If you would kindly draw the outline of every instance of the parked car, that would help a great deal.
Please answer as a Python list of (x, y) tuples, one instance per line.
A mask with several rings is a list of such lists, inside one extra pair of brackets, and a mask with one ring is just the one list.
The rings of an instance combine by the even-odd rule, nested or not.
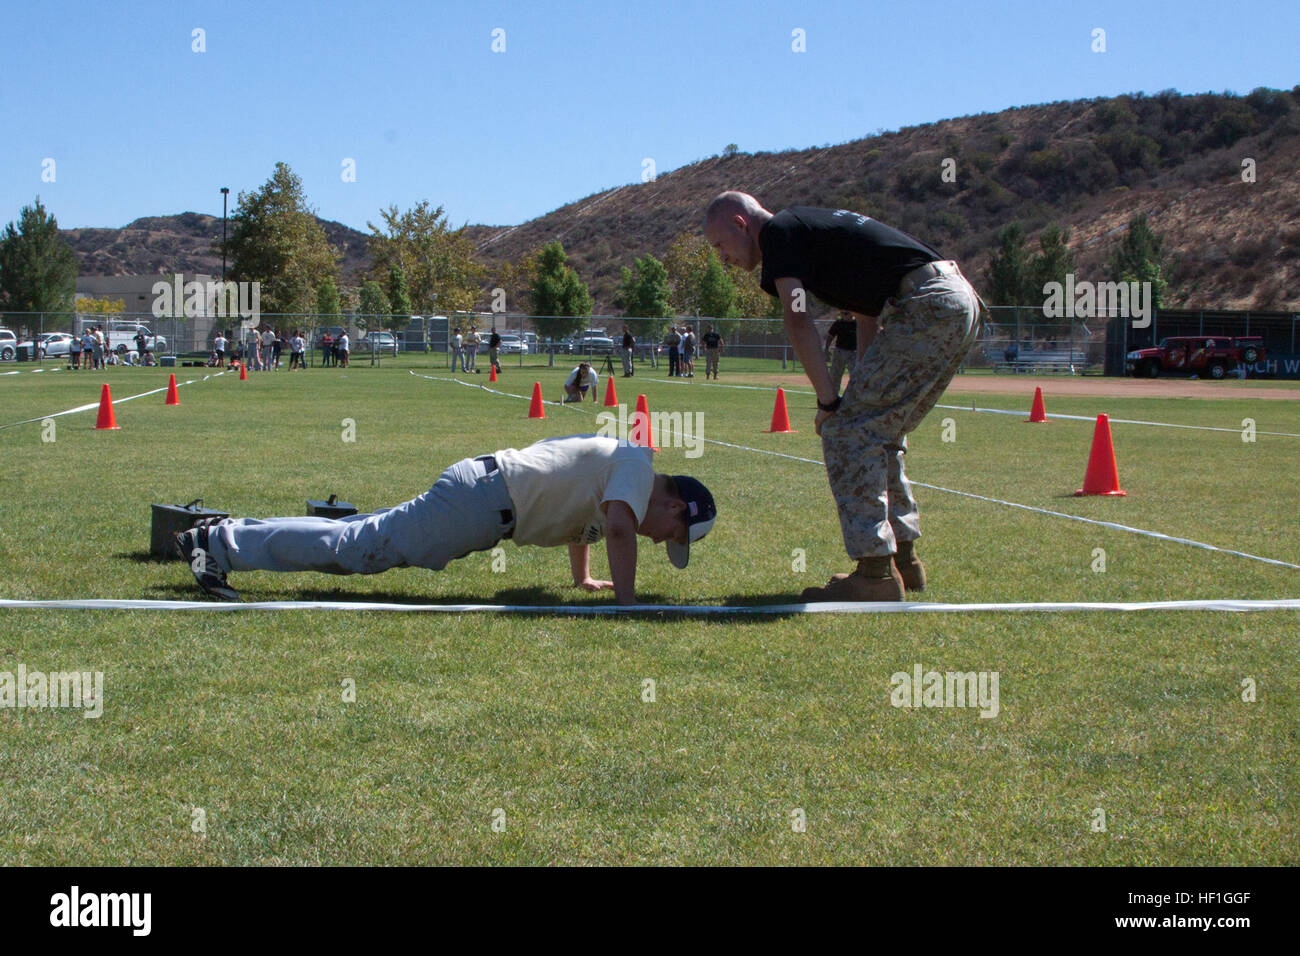
[(106, 323), (107, 348), (123, 356), (129, 351), (137, 350), (136, 338), (138, 333), (143, 332), (145, 339), (145, 347), (156, 355), (161, 354), (168, 348), (165, 337), (155, 335), (147, 326), (132, 322), (115, 322), (111, 321)]
[(0, 328), (0, 360), (8, 361), (16, 358), (17, 340), (16, 334), (6, 328)]
[(357, 341), (353, 350), (355, 354), (361, 355), (373, 352), (381, 353), (389, 353), (396, 356), (400, 348), (399, 341), (392, 331), (378, 330), (361, 337)]
[(612, 354), (615, 349), (615, 342), (602, 330), (587, 330), (571, 337), (568, 341), (568, 351), (572, 354)]
[[(70, 351), (71, 335), (67, 333), (44, 333), (37, 338), (43, 357), (67, 356)], [(18, 347), (27, 349), (30, 357), (33, 346), (31, 339), (21, 343)]]
[(1154, 378), (1163, 373), (1203, 375), (1213, 379), (1221, 379), (1239, 365), (1249, 366), (1264, 360), (1266, 354), (1261, 336), (1237, 337), (1217, 336), (1171, 336), (1161, 340), (1156, 347), (1131, 351), (1126, 356), (1126, 374)]
[(499, 349), (499, 354), (529, 354), (530, 349), (528, 343), (516, 333), (503, 333), (501, 336), (501, 343)]

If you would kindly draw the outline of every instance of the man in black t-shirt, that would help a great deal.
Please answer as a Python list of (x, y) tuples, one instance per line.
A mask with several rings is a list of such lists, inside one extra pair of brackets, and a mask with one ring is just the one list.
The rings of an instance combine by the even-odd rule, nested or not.
[(634, 373), (633, 361), (634, 357), (635, 339), (630, 332), (629, 327), (625, 326), (623, 332), (621, 344), (621, 353), (623, 368), (623, 377), (632, 377)]
[(720, 350), (723, 344), (722, 336), (715, 330), (714, 326), (710, 325), (701, 340), (705, 350), (706, 358), (706, 381), (712, 373), (712, 377), (716, 382), (718, 375), (718, 362)]
[[(817, 394), (819, 411), (815, 419), (847, 552), (858, 563), (853, 573), (834, 576), (826, 587), (805, 589), (805, 601), (896, 601), (925, 586), (925, 571), (913, 548), (920, 535), (918, 510), (902, 466), (907, 436), (934, 406), (976, 340), (981, 301), (958, 267), (925, 243), (868, 217), (848, 210), (793, 206), (773, 215), (747, 193), (725, 192), (713, 199), (706, 212), (705, 237), (725, 262), (750, 270), (762, 263), (761, 288), (783, 301), (785, 330)], [(857, 317), (858, 355), (843, 397), (822, 358), (821, 343), (808, 311), (808, 294)]]
[(846, 311), (841, 311), (836, 321), (832, 323), (827, 336), (827, 345), (828, 359), (831, 365), (831, 381), (837, 389), (841, 382), (844, 369), (853, 365), (857, 356), (857, 322)]

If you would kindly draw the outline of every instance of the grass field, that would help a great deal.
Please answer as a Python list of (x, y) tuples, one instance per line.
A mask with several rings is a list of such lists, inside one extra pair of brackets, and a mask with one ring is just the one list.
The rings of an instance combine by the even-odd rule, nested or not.
[[(74, 709), (0, 709), (0, 864), (850, 863), (1285, 864), (1299, 859), (1300, 616), (1293, 612), (994, 613), (696, 618), (662, 613), (608, 617), (307, 611), (187, 612), (0, 609), (0, 670), (103, 670), (104, 716), (90, 720)], [(117, 405), (118, 432), (92, 431), (93, 411), (0, 430), (0, 598), (196, 598), (187, 567), (148, 558), (150, 502), (204, 501), (240, 516), (302, 514), (306, 500), (336, 493), (367, 511), (418, 495), (455, 459), (595, 428), (595, 405), (548, 408), (544, 422), (526, 419), (527, 400), (458, 385), (417, 357), (370, 368), (217, 377), (182, 387), (180, 408), (165, 408), (159, 393)], [(918, 482), (1155, 531), (1300, 565), (1299, 437), (1300, 406), (1252, 398), (1249, 383), (1223, 383), (1219, 399), (1053, 397), (1047, 378), (1048, 411), (1232, 429), (1226, 432), (1114, 425), (1123, 498), (1078, 498), (1093, 426), (1084, 420), (1029, 426), (1018, 416), (971, 412), (960, 382), (910, 439), (909, 475)], [(672, 570), (661, 549), (643, 545), (637, 588), (643, 602), (704, 605), (785, 603), (847, 565), (823, 468), (763, 451), (820, 460), (806, 383), (789, 376), (793, 434), (767, 435), (773, 392), (666, 382), (661, 372), (616, 382), (625, 403), (644, 391), (655, 411), (701, 412), (707, 443), (697, 459), (661, 438), (660, 470), (696, 474), (716, 495), (719, 520), (684, 572)], [(920, 487), (931, 602), (1124, 601), (1300, 597), (1300, 571)], [(506, 544), (504, 572), (483, 552), (436, 574), (411, 568), (369, 577), (232, 574), (246, 600), (378, 600), (411, 603), (610, 604), (570, 587), (566, 554)], [(105, 380), (118, 398), (166, 385), (163, 369), (0, 376), (0, 426), (94, 402)], [(891, 707), (891, 674), (925, 670), (999, 673), (1000, 712), (987, 720), (974, 709)], [(506, 371), (498, 388), (526, 398), (535, 379), (554, 400), (567, 365)], [(780, 366), (752, 363), (721, 384), (770, 386)], [(1024, 396), (983, 393), (980, 408), (1028, 409)], [(1261, 434), (1246, 443), (1238, 430), (1248, 417)], [(1257, 685), (1257, 701), (1242, 701), (1245, 679)]]

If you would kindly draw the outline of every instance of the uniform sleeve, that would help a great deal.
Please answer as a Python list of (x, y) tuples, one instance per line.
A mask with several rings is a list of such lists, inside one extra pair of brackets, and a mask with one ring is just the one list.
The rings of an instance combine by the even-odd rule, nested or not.
[[(620, 454), (611, 465), (607, 473), (608, 477), (601, 499), (602, 505), (612, 501), (623, 501), (632, 509), (638, 526), (644, 520), (654, 485), (654, 470), (643, 451), (634, 447), (620, 450)], [(623, 455), (623, 450), (630, 454)]]

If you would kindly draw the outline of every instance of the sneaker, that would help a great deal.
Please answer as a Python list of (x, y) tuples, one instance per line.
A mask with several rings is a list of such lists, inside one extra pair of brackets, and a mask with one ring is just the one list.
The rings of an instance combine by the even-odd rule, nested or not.
[(239, 601), (239, 593), (228, 585), (225, 573), (220, 570), (209, 552), (209, 530), (224, 519), (207, 518), (189, 530), (175, 534), (174, 539), (178, 556), (190, 566), (196, 582), (205, 593), (222, 600)]

